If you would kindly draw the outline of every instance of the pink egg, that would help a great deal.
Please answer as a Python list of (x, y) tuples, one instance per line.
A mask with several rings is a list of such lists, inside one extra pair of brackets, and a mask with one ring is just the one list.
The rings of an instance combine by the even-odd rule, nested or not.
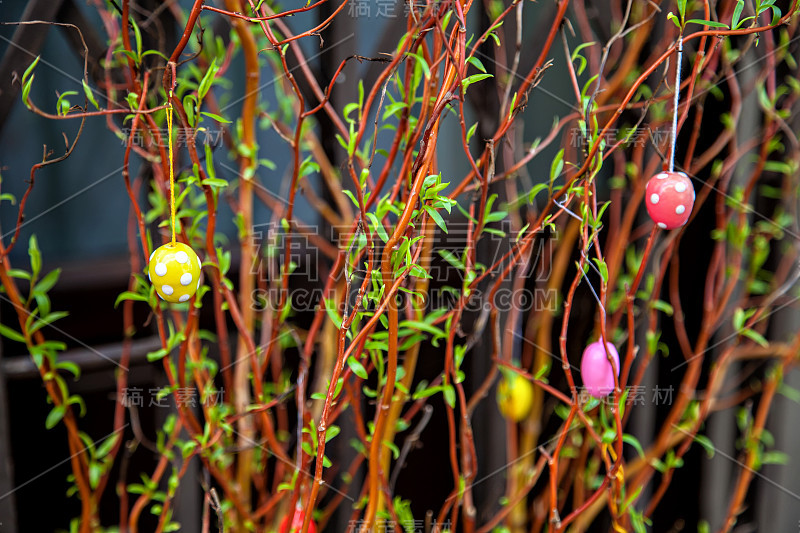
[(662, 172), (652, 177), (646, 185), (645, 202), (648, 213), (653, 220), (660, 228), (670, 230), (684, 225), (691, 214), (695, 198), (695, 192), (691, 181), (685, 173), (679, 172)]
[[(614, 391), (614, 370), (606, 355), (606, 350), (603, 348), (602, 341), (599, 340), (588, 345), (583, 352), (581, 364), (581, 376), (585, 389), (594, 397), (599, 399)], [(606, 345), (609, 353), (614, 361), (618, 378), (620, 365), (618, 352), (612, 344), (607, 342)]]

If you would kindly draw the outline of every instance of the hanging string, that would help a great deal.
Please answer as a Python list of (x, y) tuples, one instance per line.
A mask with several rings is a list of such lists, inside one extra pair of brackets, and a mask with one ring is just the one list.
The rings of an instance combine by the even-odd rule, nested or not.
[(678, 44), (676, 60), (676, 68), (673, 103), (673, 109), (672, 128), (669, 164), (669, 172), (673, 172), (675, 155), (678, 120), (678, 114), (679, 98), (681, 79), (681, 71), (682, 53), (683, 37), (681, 32), (678, 38)]
[(166, 117), (167, 123), (168, 149), (169, 182), (170, 204), (170, 214), (172, 234), (172, 244), (176, 244), (176, 214), (174, 194), (174, 181), (173, 158), (172, 126), (173, 122), (173, 106), (172, 102), (173, 92), (171, 88), (169, 92)]

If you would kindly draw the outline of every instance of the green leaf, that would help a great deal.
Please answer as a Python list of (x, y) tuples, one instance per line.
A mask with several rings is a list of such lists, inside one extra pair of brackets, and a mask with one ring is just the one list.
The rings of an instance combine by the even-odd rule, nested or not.
[(627, 434), (623, 434), (622, 438), (623, 442), (628, 444), (634, 448), (642, 459), (645, 455), (644, 450), (639, 442), (633, 435)]
[(723, 23), (718, 22), (714, 21), (699, 19), (691, 19), (686, 22), (689, 23), (695, 23), (714, 28), (728, 29), (730, 27)]
[(703, 435), (695, 435), (694, 440), (704, 448), (709, 458), (713, 458), (715, 454), (715, 447), (711, 439)]
[(551, 164), (550, 181), (551, 184), (556, 180), (561, 173), (564, 165), (563, 159), (564, 153), (564, 149), (561, 149), (553, 160)]
[(168, 351), (162, 348), (162, 349), (147, 353), (147, 360), (151, 362), (157, 361), (163, 359), (167, 355)]
[(493, 228), (485, 227), (484, 227), (482, 231), (490, 234), (498, 236), (502, 238), (506, 236), (505, 232)]
[(21, 81), (24, 86), (25, 83), (31, 74), (38, 63), (40, 59), (40, 56), (37, 56), (35, 59), (24, 72)]
[[(80, 411), (79, 416), (83, 417), (86, 413), (86, 408), (84, 400), (80, 396), (76, 395), (71, 395), (68, 399), (66, 403), (67, 406), (72, 405), (78, 405)], [(62, 387), (65, 391), (65, 385), (58, 384)]]
[(337, 329), (340, 329), (342, 325), (342, 318), (338, 314), (335, 308), (334, 309), (335, 303), (331, 300), (326, 300), (325, 310), (328, 316), (335, 325)]
[(398, 116), (398, 112), (407, 107), (407, 103), (400, 101), (402, 102), (394, 102), (386, 106), (386, 108), (383, 115), (382, 120), (386, 121), (388, 117), (394, 116)]
[(441, 230), (448, 234), (448, 231), (446, 225), (443, 219), (439, 213), (435, 209), (430, 206), (424, 206), (425, 210), (434, 221)]
[(685, 19), (686, 11), (687, 0), (677, 0), (678, 13), (679, 13), (682, 22)]
[(384, 243), (388, 241), (389, 237), (383, 224), (379, 221), (375, 214), (371, 213), (367, 213), (368, 217), (374, 226), (376, 231), (381, 239), (382, 239)]
[(493, 77), (493, 75), (486, 73), (482, 73), (480, 74), (475, 74), (467, 77), (462, 80), (462, 89), (465, 93), (468, 87), (472, 84), (483, 80), (489, 78)]
[(65, 91), (64, 93), (60, 94), (56, 104), (56, 109), (57, 113), (63, 116), (66, 116), (70, 108), (70, 104), (66, 97), (72, 95), (78, 95), (78, 91)]
[(200, 100), (203, 100), (210, 88), (217, 72), (218, 72), (219, 68), (216, 63), (216, 59), (213, 59), (209, 67), (201, 81), (198, 88), (198, 95)]
[(429, 79), (431, 75), (430, 69), (427, 62), (424, 58), (420, 52), (415, 54), (409, 54), (417, 59), (417, 63), (421, 68), (424, 74), (425, 79)]
[(12, 269), (14, 268), (6, 270), (8, 275), (13, 278), (29, 280), (31, 279), (30, 273), (20, 269)]
[(460, 270), (464, 270), (465, 266), (463, 262), (454, 254), (448, 250), (444, 249), (439, 249), (438, 252), (441, 257), (452, 266)]
[(604, 283), (608, 283), (608, 268), (606, 262), (598, 258), (592, 258), (598, 268), (602, 279)]
[(773, 11), (773, 17), (771, 23), (773, 26), (778, 24), (778, 22), (782, 16), (782, 12), (780, 8), (776, 6), (772, 5), (770, 6)]
[(88, 85), (85, 79), (81, 79), (84, 91), (86, 97), (93, 105), (97, 109), (99, 109), (99, 105), (92, 91)]
[[(191, 127), (195, 127), (197, 122), (196, 113), (197, 101), (194, 95), (190, 94), (185, 97), (184, 98), (182, 103), (187, 117), (188, 122)], [(167, 132), (168, 136), (171, 132)]]
[(603, 434), (601, 438), (602, 442), (606, 444), (609, 444), (615, 441), (616, 437), (617, 434), (615, 430), (611, 429), (607, 429)]
[(456, 400), (456, 394), (453, 385), (448, 384), (444, 386), (442, 390), (443, 392), (444, 398), (447, 403), (451, 408), (455, 408)]
[(226, 180), (219, 178), (206, 178), (201, 181), (201, 184), (216, 187), (226, 187), (230, 184)]
[(656, 458), (652, 458), (650, 462), (651, 466), (655, 469), (662, 474), (666, 472), (667, 468), (667, 467), (664, 462)]
[(30, 258), (30, 262), (32, 271), (32, 278), (38, 278), (39, 273), (41, 270), (42, 263), (40, 251), (38, 247), (38, 243), (35, 235), (31, 235), (29, 241), (29, 245), (28, 250)]
[(734, 312), (733, 319), (733, 323), (734, 329), (738, 332), (742, 330), (744, 326), (745, 318), (745, 314), (743, 309), (737, 308)]
[(427, 279), (433, 279), (433, 277), (423, 268), (419, 265), (415, 265), (417, 264), (411, 266), (410, 274), (418, 278)]
[(201, 114), (213, 119), (214, 120), (220, 123), (231, 123), (232, 121), (225, 118), (219, 115), (212, 113), (203, 111)]
[(476, 68), (482, 72), (485, 73), (487, 72), (485, 67), (479, 58), (478, 58), (474, 56), (471, 56), (467, 58), (467, 62), (471, 64)]
[(49, 292), (56, 283), (62, 270), (58, 268), (50, 272), (39, 281), (35, 286), (33, 292), (36, 293), (43, 294)]
[(657, 310), (662, 312), (668, 316), (673, 316), (674, 310), (672, 306), (666, 302), (662, 300), (653, 300), (651, 303), (652, 307)]
[(0, 323), (0, 334), (10, 339), (21, 343), (25, 343), (25, 339), (22, 334)]
[[(121, 433), (115, 433), (103, 441), (103, 443), (98, 446), (95, 455), (96, 458), (100, 459), (108, 455), (119, 439)], [(194, 444), (194, 442), (191, 443)]]
[(739, 20), (744, 7), (744, 0), (738, 0), (734, 10), (731, 22), (731, 28), (735, 30), (740, 26)]
[(347, 363), (350, 368), (359, 378), (363, 379), (367, 379), (368, 374), (365, 368), (361, 362), (357, 360), (354, 356), (350, 356), (347, 361)]
[(314, 452), (310, 443), (306, 441), (303, 441), (301, 445), (302, 450), (304, 451), (307, 456), (313, 457), (316, 455)]
[(89, 464), (89, 477), (90, 485), (92, 489), (96, 489), (99, 483), (102, 472), (102, 465), (98, 463), (93, 462)]
[(770, 451), (764, 453), (761, 462), (763, 464), (775, 464), (784, 465), (789, 462), (789, 455), (783, 452), (777, 451)]
[(157, 50), (147, 50), (141, 54), (143, 58), (149, 55), (156, 55), (165, 60), (165, 61), (169, 61), (169, 57), (167, 56), (163, 53)]
[(134, 33), (136, 45), (136, 53), (138, 58), (137, 63), (141, 63), (142, 51), (142, 38), (140, 30), (133, 17), (129, 17), (129, 21)]
[(396, 444), (390, 441), (384, 439), (383, 444), (391, 450), (394, 460), (398, 459), (400, 451)]
[(347, 189), (342, 189), (342, 191), (345, 195), (349, 197), (357, 209), (359, 206), (359, 204), (357, 199), (353, 193), (353, 192)]
[(467, 133), (466, 138), (467, 143), (469, 143), (471, 138), (474, 134), (476, 131), (479, 122), (475, 122), (470, 128)]
[(59, 422), (64, 416), (66, 411), (66, 406), (62, 404), (53, 408), (48, 415), (45, 422), (46, 429), (51, 429), (56, 426)]
[(339, 434), (341, 430), (339, 426), (333, 425), (327, 429), (325, 436), (325, 442), (327, 443)]
[(141, 301), (148, 302), (148, 297), (144, 295), (137, 293), (129, 291), (125, 291), (119, 295), (115, 302), (114, 307), (116, 308), (119, 304), (121, 302), (125, 300)]
[(422, 398), (429, 397), (443, 390), (443, 388), (441, 385), (437, 386), (427, 387), (428, 383), (424, 380), (419, 383), (417, 388), (412, 397), (412, 399), (417, 400)]
[(509, 215), (506, 211), (497, 211), (495, 212), (486, 214), (484, 218), (484, 222), (487, 223), (495, 222), (503, 220)]
[(790, 400), (800, 404), (800, 390), (792, 387), (783, 382), (779, 385), (778, 389), (778, 393)]
[(29, 328), (29, 334), (32, 334), (40, 329), (45, 326), (50, 324), (55, 321), (68, 316), (68, 312), (63, 311), (59, 311), (50, 313), (44, 317), (36, 321), (33, 326)]
[(56, 368), (64, 370), (71, 372), (76, 380), (80, 377), (80, 368), (74, 361), (68, 361), (60, 361), (55, 364)]
[(745, 329), (740, 333), (744, 336), (752, 340), (757, 343), (763, 347), (768, 347), (769, 345), (768, 341), (766, 340), (764, 336), (754, 330), (750, 329)]
[(22, 99), (26, 106), (30, 109), (31, 107), (29, 103), (28, 104), (29, 95), (32, 85), (33, 80), (35, 76), (31, 76), (31, 78), (24, 83), (22, 91)]
[(405, 320), (399, 323), (399, 328), (410, 328), (410, 329), (428, 332), (436, 337), (445, 337), (446, 335), (443, 330), (440, 329), (425, 322), (419, 321)]
[(581, 44), (577, 47), (573, 51), (571, 55), (571, 61), (574, 63), (576, 59), (580, 59), (580, 64), (577, 69), (577, 75), (580, 76), (583, 72), (587, 64), (586, 59), (579, 52), (584, 48), (589, 47), (594, 45), (596, 43), (594, 41)]

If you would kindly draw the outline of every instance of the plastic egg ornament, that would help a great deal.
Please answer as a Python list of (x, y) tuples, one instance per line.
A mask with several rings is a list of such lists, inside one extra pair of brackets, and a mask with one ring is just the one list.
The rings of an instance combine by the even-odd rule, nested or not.
[(188, 245), (176, 242), (163, 245), (155, 250), (151, 255), (148, 262), (148, 277), (155, 288), (158, 295), (164, 300), (175, 303), (188, 301), (199, 288), (201, 280), (201, 264), (198, 256)]
[(513, 372), (507, 372), (499, 383), (497, 390), (497, 401), (498, 407), (502, 415), (507, 418), (516, 422), (519, 422), (527, 417), (532, 407), (534, 390), (532, 385), (525, 377)]
[[(283, 519), (279, 527), (279, 533), (288, 533), (292, 532), (297, 533), (301, 532), (303, 524), (306, 514), (303, 510), (298, 508), (294, 512), (291, 523), (291, 529), (289, 522), (289, 515), (286, 515)], [(308, 529), (308, 533), (317, 533), (317, 528), (315, 522), (310, 520)]]
[(695, 199), (695, 191), (690, 179), (684, 172), (670, 172), (664, 171), (652, 177), (646, 185), (645, 201), (648, 213), (659, 228), (669, 230), (677, 228), (686, 223), (691, 213)]
[[(591, 396), (600, 399), (613, 392), (615, 385), (614, 370), (606, 355), (606, 350), (603, 348), (602, 341), (599, 340), (588, 345), (583, 352), (581, 363), (581, 375), (584, 386)], [(612, 344), (607, 342), (606, 345), (609, 354), (614, 361), (617, 377), (619, 376), (619, 370), (620, 366), (618, 353), (616, 349)]]

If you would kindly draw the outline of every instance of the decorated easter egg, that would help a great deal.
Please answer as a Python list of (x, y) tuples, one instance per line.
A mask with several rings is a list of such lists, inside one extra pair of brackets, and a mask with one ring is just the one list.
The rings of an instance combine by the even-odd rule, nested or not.
[[(279, 527), (279, 533), (299, 533), (302, 529), (306, 514), (304, 510), (298, 507), (295, 511), (291, 519), (291, 525), (290, 522), (290, 516), (287, 514), (283, 519)], [(317, 528), (315, 522), (312, 520), (309, 522), (308, 533), (317, 533)]]
[(177, 242), (166, 244), (156, 249), (151, 255), (148, 262), (148, 276), (160, 298), (170, 302), (187, 302), (200, 286), (201, 264), (197, 255), (188, 245)]
[(505, 417), (517, 422), (523, 420), (529, 413), (531, 409), (533, 400), (533, 386), (528, 380), (516, 373), (509, 372), (507, 376), (504, 376), (498, 386), (497, 393), (497, 401), (500, 412)]
[[(602, 341), (599, 340), (588, 345), (583, 352), (581, 363), (581, 375), (584, 387), (594, 398), (601, 398), (613, 392), (615, 384), (614, 375), (614, 370), (606, 355), (606, 350), (603, 348)], [(617, 377), (619, 376), (619, 356), (615, 347), (610, 343), (606, 343), (608, 353), (614, 361)]]
[(646, 185), (645, 201), (648, 213), (658, 227), (669, 230), (677, 228), (685, 224), (691, 213), (695, 198), (695, 192), (690, 178), (683, 172), (665, 172), (654, 175)]

